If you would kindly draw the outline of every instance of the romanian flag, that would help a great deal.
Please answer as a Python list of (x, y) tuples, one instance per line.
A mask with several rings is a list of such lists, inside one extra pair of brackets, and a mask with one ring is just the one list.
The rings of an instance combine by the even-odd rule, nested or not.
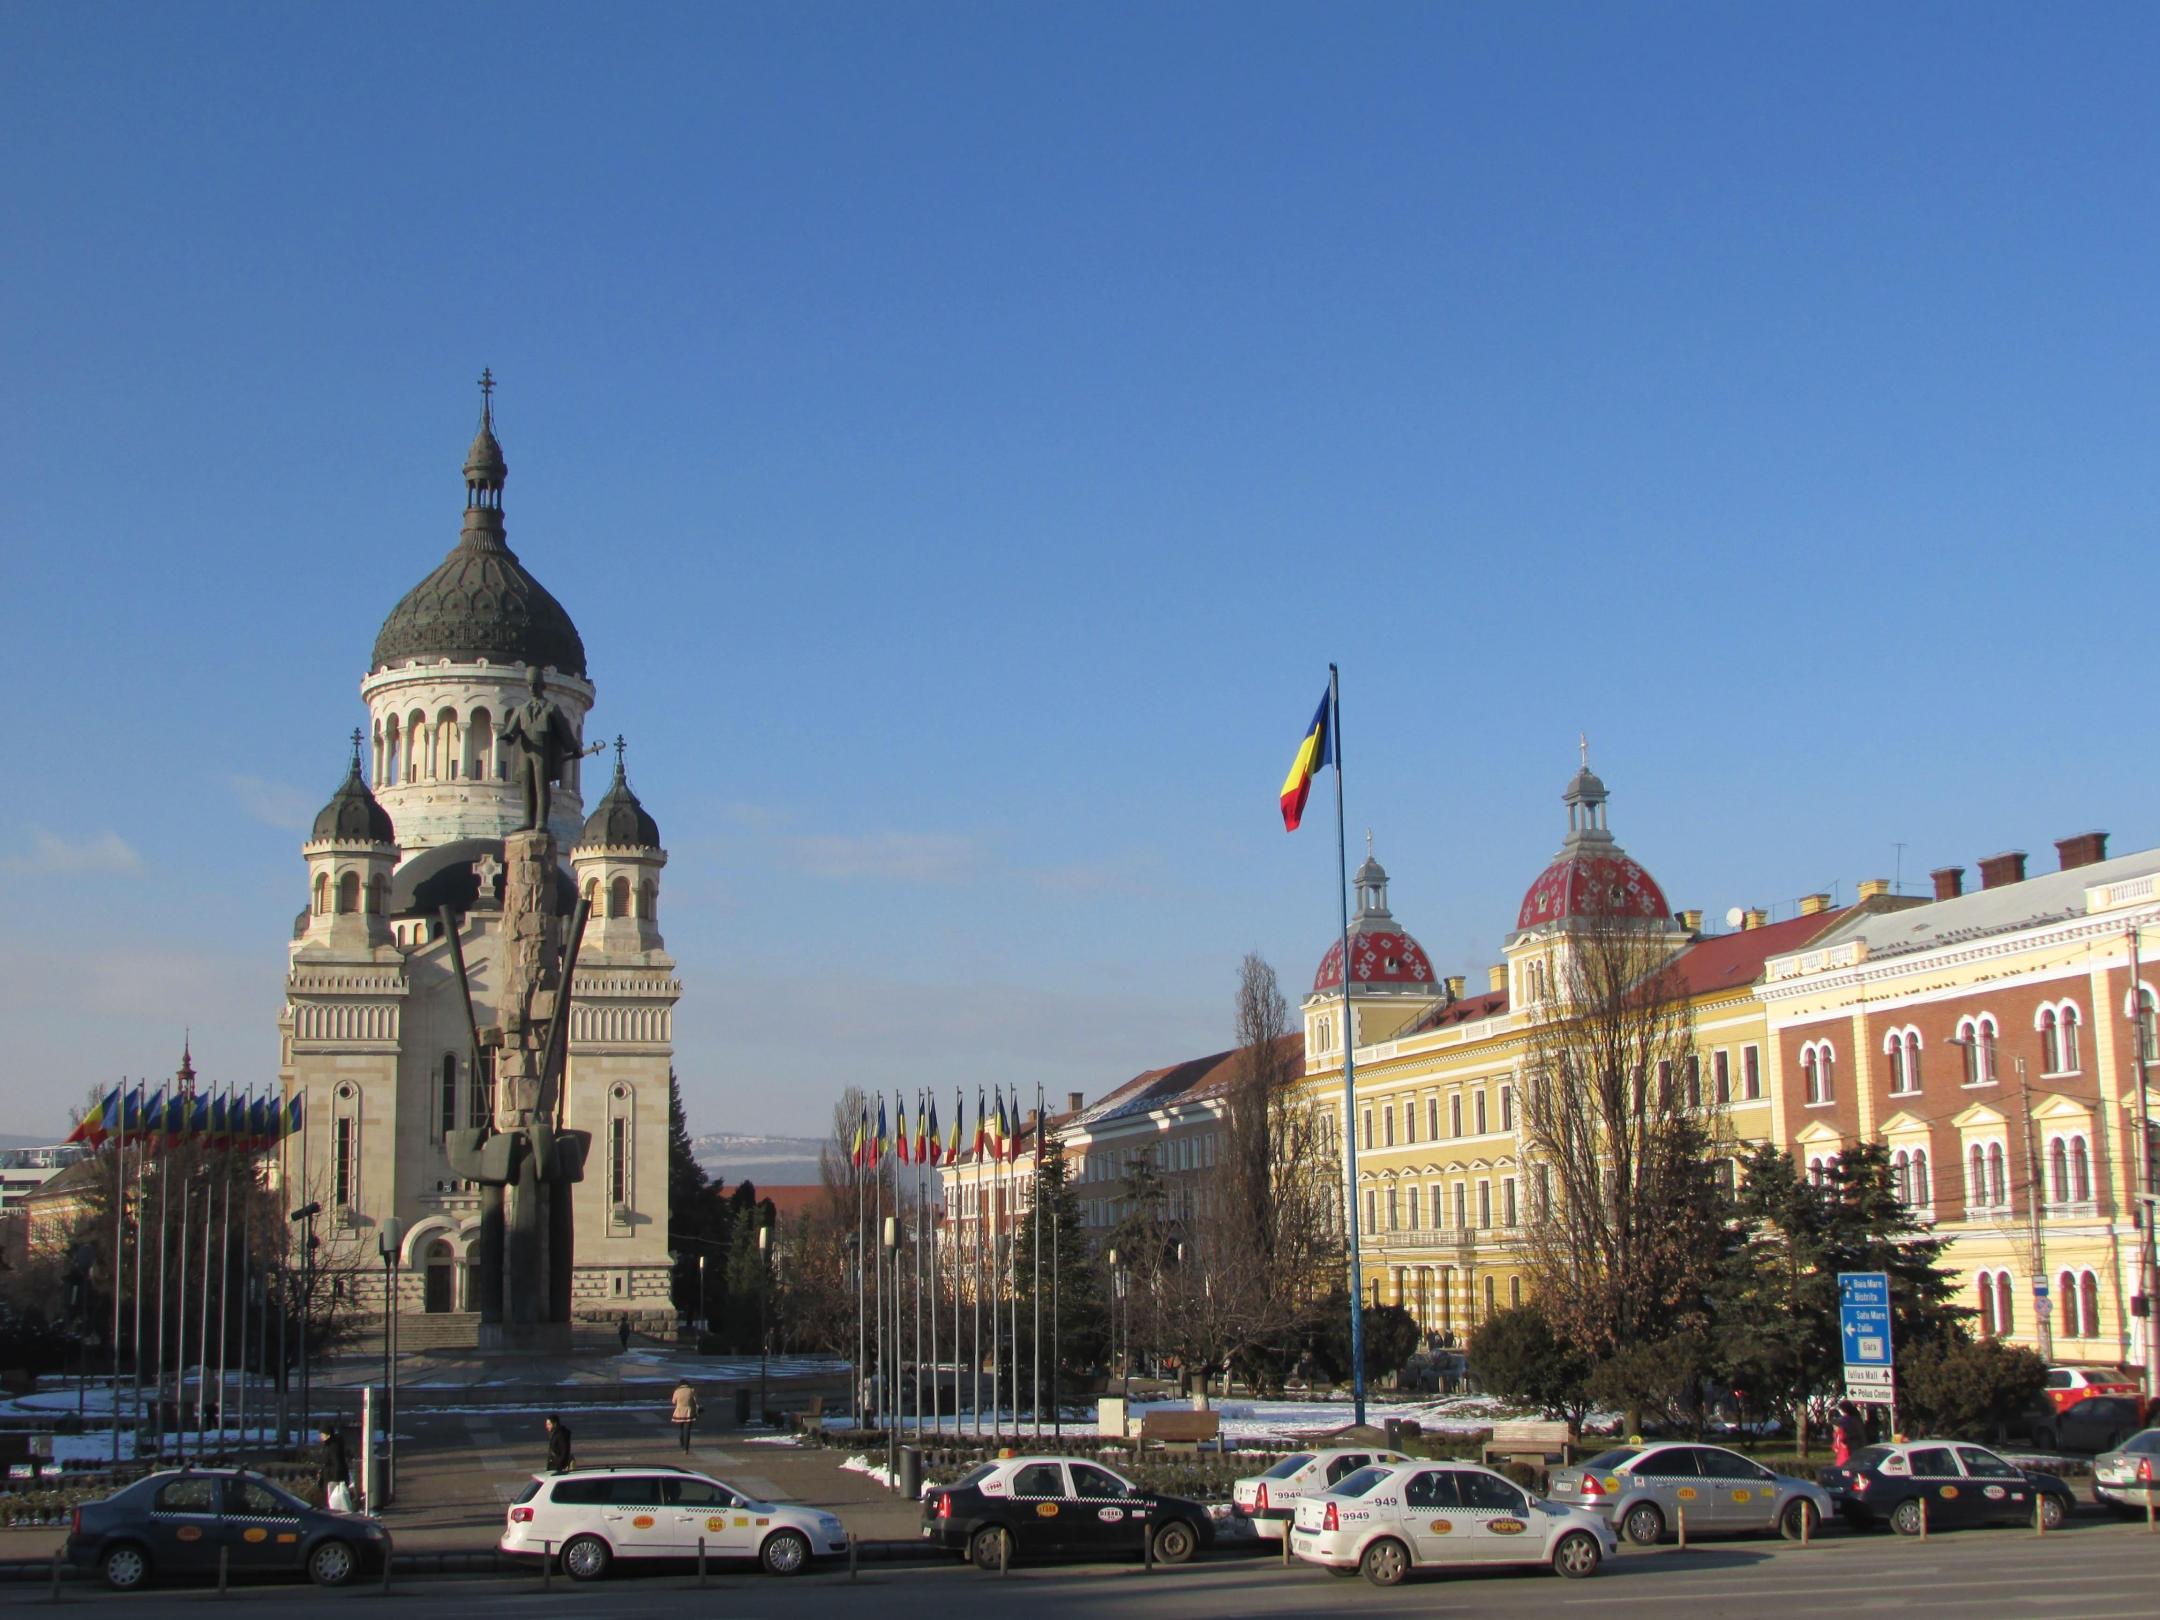
[(946, 1163), (956, 1163), (962, 1154), (962, 1134), (964, 1118), (964, 1097), (956, 1087), (956, 1104), (949, 1138), (946, 1145), (944, 1155)]
[(210, 1146), (210, 1100), (206, 1094), (198, 1093), (194, 1099), (192, 1113), (188, 1123), (188, 1131), (206, 1147)]
[(942, 1142), (935, 1110), (934, 1095), (929, 1097), (928, 1108), (926, 1162), (933, 1165), (938, 1164), (942, 1157)]
[(978, 1103), (977, 1124), (972, 1143), (972, 1156), (979, 1161), (984, 1155), (987, 1135), (986, 1108), (983, 1091), (978, 1087)]
[(904, 1097), (896, 1094), (896, 1111), (898, 1118), (898, 1128), (896, 1140), (896, 1157), (900, 1163), (913, 1163), (907, 1113)]
[(289, 1101), (286, 1110), (285, 1133), (288, 1137), (300, 1134), (304, 1120), (303, 1092), (295, 1092)]
[(161, 1086), (158, 1092), (142, 1105), (136, 1124), (136, 1131), (140, 1139), (147, 1140), (162, 1133), (166, 1105), (164, 1088)]
[(1335, 762), (1327, 694), (1323, 694), (1316, 713), (1300, 745), (1281, 791), (1281, 810), (1286, 831), (1295, 831), (1300, 824), (1313, 779), (1323, 767)]
[(1002, 1089), (996, 1089), (996, 1110), (992, 1131), (992, 1152), (994, 1158), (1004, 1159), (1009, 1157), (1008, 1122)]
[(69, 1144), (86, 1142), (94, 1148), (100, 1146), (107, 1135), (117, 1125), (120, 1109), (120, 1089), (116, 1087), (86, 1111), (66, 1140)]
[(861, 1107), (850, 1150), (850, 1163), (857, 1168), (866, 1166), (869, 1143), (869, 1126), (866, 1102)]
[(934, 1140), (934, 1132), (926, 1133), (926, 1124), (922, 1094), (918, 1094), (914, 1140), (914, 1162), (919, 1165), (930, 1162), (929, 1146)]
[(885, 1100), (880, 1093), (880, 1106), (875, 1143), (875, 1152), (871, 1162), (875, 1165), (882, 1162), (886, 1155), (890, 1138)]
[(228, 1120), (228, 1101), (225, 1093), (221, 1092), (213, 1095), (210, 1101), (207, 1126), (208, 1146), (215, 1150), (226, 1148), (231, 1144)]

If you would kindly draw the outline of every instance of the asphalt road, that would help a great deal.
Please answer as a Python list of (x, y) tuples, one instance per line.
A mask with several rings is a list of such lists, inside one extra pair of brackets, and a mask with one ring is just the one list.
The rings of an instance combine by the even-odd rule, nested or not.
[[(993, 1616), (1006, 1620), (1021, 1606), (1032, 1620), (1099, 1615), (1114, 1605), (1121, 1620), (1201, 1620), (1205, 1617), (1275, 1616), (1338, 1620), (1349, 1614), (1445, 1616), (1610, 1615), (1626, 1617), (1744, 1616), (1751, 1620), (1847, 1620), (1871, 1614), (2016, 1617), (2020, 1620), (2150, 1620), (2160, 1608), (2160, 1538), (2140, 1525), (2084, 1520), (2045, 1538), (2014, 1530), (1969, 1531), (1917, 1540), (1832, 1533), (1810, 1548), (1763, 1540), (1625, 1553), (1590, 1581), (1570, 1582), (1539, 1572), (1417, 1578), (1392, 1591), (1267, 1559), (1228, 1557), (1150, 1573), (1131, 1565), (1018, 1568), (1002, 1579), (953, 1564), (863, 1569), (854, 1582), (839, 1570), (784, 1581), (737, 1569), (715, 1574), (702, 1592), (687, 1572), (641, 1574), (580, 1588), (558, 1579), (544, 1592), (537, 1578), (402, 1579), (387, 1599), (373, 1585), (328, 1594), (293, 1586), (240, 1587), (222, 1600), (207, 1585), (121, 1597), (71, 1585), (62, 1603), (132, 1620), (201, 1615), (206, 1602), (266, 1617), (298, 1611), (396, 1612), (401, 1620), (488, 1620), (536, 1609), (572, 1620), (623, 1620), (671, 1612), (721, 1620), (786, 1620), (795, 1616)], [(43, 1588), (25, 1586), (0, 1593), (0, 1609), (48, 1602)]]

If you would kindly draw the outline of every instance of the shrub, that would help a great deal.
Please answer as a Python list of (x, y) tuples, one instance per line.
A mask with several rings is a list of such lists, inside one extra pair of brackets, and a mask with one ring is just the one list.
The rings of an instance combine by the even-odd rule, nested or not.
[(1985, 1339), (1961, 1345), (1922, 1345), (1904, 1357), (1899, 1370), (1901, 1415), (1910, 1431), (1973, 1439), (1997, 1438), (2037, 1402), (2045, 1385), (2046, 1365), (2034, 1351)]

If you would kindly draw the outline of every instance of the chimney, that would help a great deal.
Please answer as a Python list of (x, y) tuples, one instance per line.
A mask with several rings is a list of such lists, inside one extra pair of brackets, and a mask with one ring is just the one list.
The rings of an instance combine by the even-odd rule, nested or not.
[(1801, 897), (1799, 904), (1799, 915), (1804, 916), (1820, 915), (1830, 909), (1832, 896), (1825, 892), (1818, 892)]
[(1495, 964), (1488, 967), (1488, 976), (1489, 990), (1493, 992), (1503, 992), (1507, 989), (1508, 971), (1506, 964)]
[(2103, 832), (2089, 832), (2055, 841), (2062, 870), (2069, 870), (2106, 860), (2107, 834)]
[(1446, 976), (1445, 983), (1450, 1003), (1460, 1001), (1463, 997), (1466, 986), (1466, 977), (1462, 975)]
[(1067, 1093), (1067, 1112), (1071, 1114), (1077, 1114), (1082, 1111), (1084, 1104), (1084, 1092), (1073, 1091)]
[(1869, 878), (1860, 881), (1857, 889), (1858, 899), (1863, 902), (1888, 896), (1891, 888), (1890, 880), (1878, 878)]
[(2010, 851), (1981, 859), (1979, 863), (1983, 889), (1991, 889), (2024, 881), (2026, 854), (2022, 851)]
[(1768, 921), (1768, 912), (1761, 909), (1749, 909), (1744, 913), (1743, 926), (1743, 931), (1750, 931), (1763, 927)]
[(1963, 892), (1964, 869), (1960, 867), (1946, 867), (1933, 870), (1930, 875), (1933, 882), (1935, 900), (1942, 901), (1959, 897)]
[(1038, 1110), (1031, 1108), (1026, 1112), (1022, 1127), (1022, 1135), (1033, 1134), (1038, 1124)]
[(1681, 910), (1675, 916), (1683, 929), (1690, 933), (1701, 933), (1703, 913), (1699, 908)]

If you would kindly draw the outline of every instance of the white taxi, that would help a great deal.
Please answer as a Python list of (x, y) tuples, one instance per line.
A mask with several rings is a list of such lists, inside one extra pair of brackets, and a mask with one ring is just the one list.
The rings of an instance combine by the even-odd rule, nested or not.
[(1364, 1467), (1409, 1461), (1402, 1453), (1363, 1447), (1297, 1452), (1284, 1457), (1261, 1474), (1238, 1479), (1232, 1485), (1232, 1516), (1249, 1522), (1257, 1538), (1280, 1542), (1299, 1500), (1309, 1493), (1326, 1490)]
[(1363, 1469), (1327, 1491), (1306, 1496), (1296, 1507), (1289, 1549), (1297, 1556), (1345, 1576), (1361, 1572), (1376, 1586), (1394, 1586), (1415, 1569), (1543, 1565), (1570, 1579), (1591, 1576), (1619, 1547), (1613, 1527), (1597, 1515), (1534, 1498), (1495, 1471), (1466, 1463), (1411, 1462)]
[(617, 1559), (693, 1559), (702, 1554), (715, 1559), (756, 1559), (770, 1574), (800, 1574), (817, 1557), (846, 1552), (846, 1532), (839, 1518), (811, 1507), (766, 1503), (718, 1480), (685, 1469), (663, 1466), (578, 1467), (558, 1474), (536, 1475), (509, 1510), (498, 1550), (510, 1556), (552, 1559), (575, 1581), (598, 1580)]

